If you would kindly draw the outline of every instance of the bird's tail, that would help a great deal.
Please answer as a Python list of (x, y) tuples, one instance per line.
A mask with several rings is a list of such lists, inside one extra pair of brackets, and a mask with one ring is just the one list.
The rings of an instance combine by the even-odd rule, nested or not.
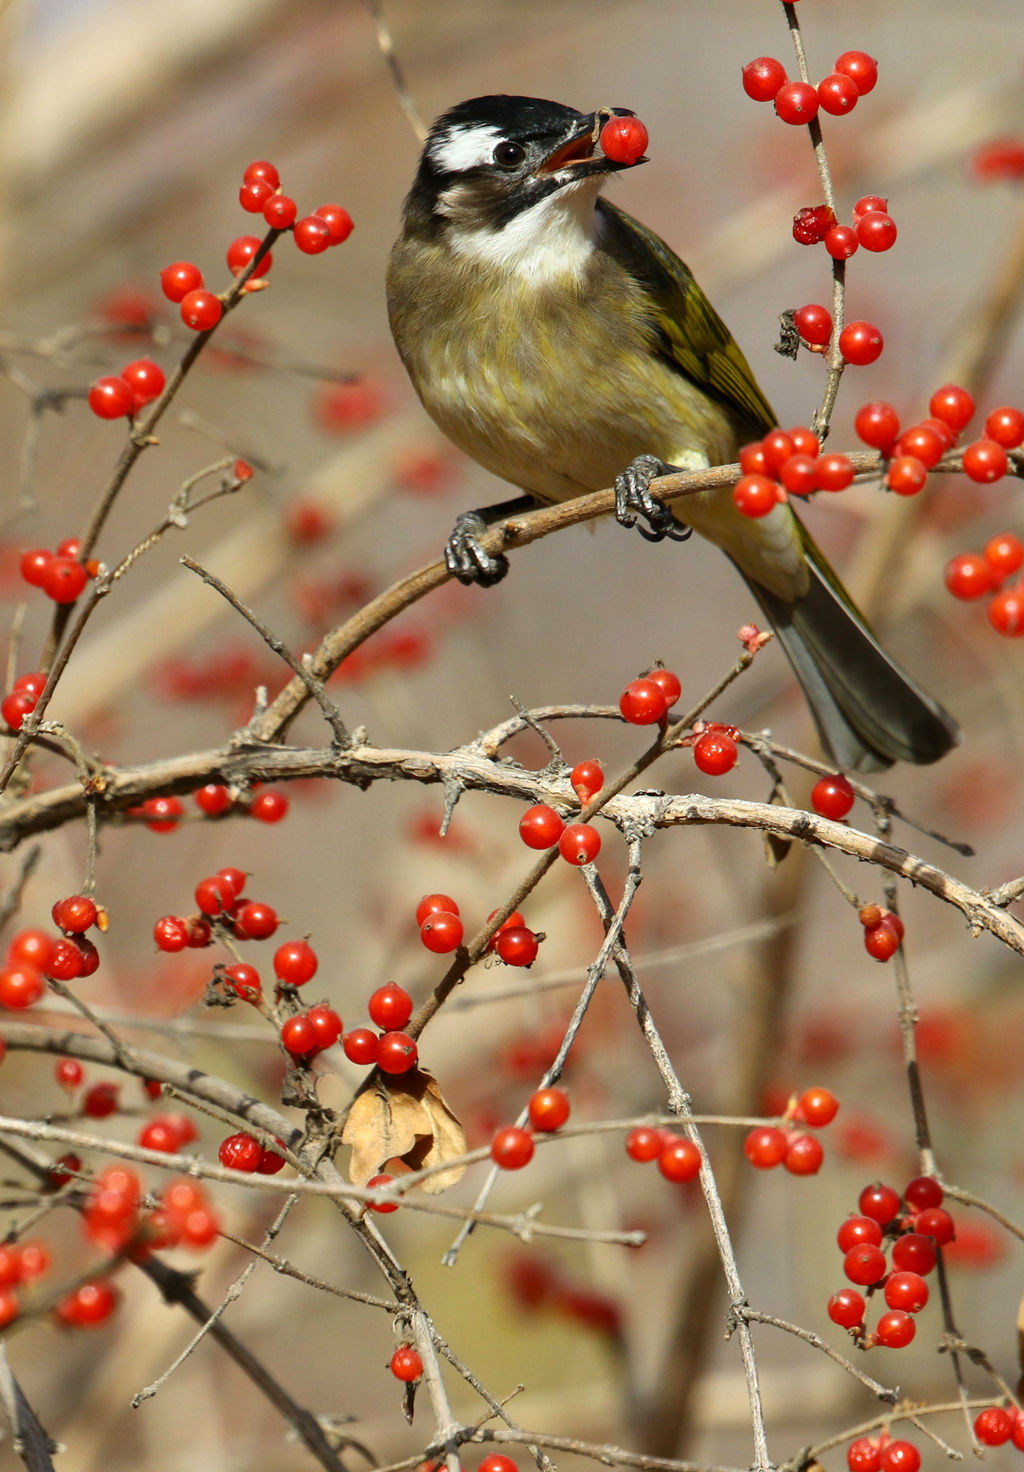
[(957, 722), (939, 703), (922, 691), (881, 647), (812, 540), (804, 531), (810, 584), (807, 592), (794, 602), (784, 600), (744, 574), (748, 584), (777, 633), (808, 702), (825, 751), (839, 770), (882, 771), (898, 761), (927, 765), (942, 757), (961, 740)]

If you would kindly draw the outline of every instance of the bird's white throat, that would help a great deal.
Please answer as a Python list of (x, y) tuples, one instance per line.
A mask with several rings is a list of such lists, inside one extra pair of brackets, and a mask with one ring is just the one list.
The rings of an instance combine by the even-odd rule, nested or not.
[(594, 207), (602, 180), (591, 176), (565, 186), (516, 214), (507, 224), (497, 229), (484, 227), (470, 228), (453, 223), (448, 229), (448, 242), (456, 255), (500, 268), (534, 286), (574, 279), (580, 283), (595, 248), (601, 221)]

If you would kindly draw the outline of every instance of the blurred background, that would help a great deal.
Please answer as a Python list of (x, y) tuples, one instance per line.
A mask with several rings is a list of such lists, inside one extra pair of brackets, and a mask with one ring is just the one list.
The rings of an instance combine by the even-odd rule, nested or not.
[[(255, 686), (286, 679), (257, 638), (178, 562), (185, 551), (212, 567), (297, 651), (385, 586), (437, 556), (458, 511), (503, 498), (504, 488), (441, 442), (406, 383), (387, 334), (382, 273), (419, 150), (362, 0), (63, 0), (13, 0), (0, 8), (0, 587), (10, 616), (22, 598), (18, 553), (80, 533), (122, 447), (125, 426), (93, 418), (83, 399), (92, 379), (148, 352), (169, 372), (190, 339), (158, 285), (163, 266), (188, 258), (221, 290), (229, 241), (260, 230), (236, 202), (243, 168), (269, 158), (302, 212), (335, 200), (356, 220), (349, 242), (317, 258), (279, 241), (268, 289), (242, 302), (191, 377), (129, 482), (97, 550), (112, 564), (152, 528), (185, 478), (226, 453), (246, 456), (258, 471), (241, 495), (214, 503), (150, 552), (96, 616), (51, 707), (89, 749), (120, 765), (222, 744), (252, 714)], [(823, 874), (797, 854), (771, 873), (755, 834), (679, 831), (648, 845), (646, 880), (628, 931), (650, 1002), (698, 1109), (780, 1104), (792, 1088), (828, 1083), (844, 1101), (817, 1179), (745, 1178), (734, 1186), (741, 1266), (752, 1303), (844, 1342), (823, 1309), (842, 1277), (833, 1234), (866, 1180), (917, 1173), (899, 1056), (893, 977), (864, 954), (858, 924)], [(792, 214), (822, 197), (806, 137), (742, 95), (740, 66), (764, 52), (793, 65), (781, 9), (767, 0), (382, 0), (381, 10), (414, 103), (425, 120), (462, 98), (499, 91), (634, 108), (650, 129), (649, 165), (612, 182), (613, 197), (680, 250), (741, 343), (783, 425), (809, 422), (823, 387), (820, 361), (774, 354), (779, 312), (829, 293), (824, 254), (792, 243)], [(500, 1210), (543, 1199), (546, 1220), (649, 1228), (648, 1248), (529, 1249), (477, 1232), (452, 1270), (439, 1265), (452, 1231), (424, 1216), (384, 1225), (442, 1331), (487, 1386), (529, 1427), (635, 1447), (652, 1402), (676, 1453), (745, 1466), (750, 1436), (737, 1348), (686, 1330), (714, 1300), (695, 1196), (624, 1160), (619, 1140), (601, 1137), (547, 1150), (494, 1195)], [(209, 957), (153, 955), (152, 921), (188, 909), (197, 879), (230, 862), (321, 954), (318, 991), (358, 1026), (371, 990), (395, 978), (420, 1002), (442, 971), (419, 945), (411, 914), (424, 891), (448, 891), (475, 922), (501, 903), (525, 870), (515, 811), (485, 796), (464, 800), (443, 843), (439, 792), (400, 784), (366, 793), (292, 783), (285, 824), (191, 819), (170, 835), (119, 827), (103, 833), (97, 888), (112, 916), (90, 1002), (137, 1019), (125, 1036), (160, 1045), (273, 1100), (280, 1055), (236, 1009), (196, 1039), (169, 1026), (203, 993)], [(907, 420), (923, 416), (933, 388), (966, 372), (968, 335), (1023, 228), (1020, 186), (979, 180), (969, 161), (992, 138), (1024, 136), (1020, 0), (805, 1), (798, 7), (816, 80), (851, 46), (879, 58), (880, 83), (851, 118), (823, 121), (839, 199), (886, 195), (901, 235), (894, 251), (852, 260), (848, 315), (876, 321), (887, 340), (881, 360), (844, 380), (830, 446), (853, 448), (853, 414), (864, 400), (890, 398)], [(527, 547), (496, 590), (448, 588), (406, 613), (331, 684), (345, 720), (382, 746), (448, 750), (505, 719), (517, 702), (608, 702), (656, 658), (678, 671), (689, 704), (730, 667), (752, 602), (722, 557), (707, 545), (651, 546), (603, 524)], [(909, 506), (864, 487), (807, 508), (807, 521), (893, 651), (963, 722), (964, 746), (939, 767), (887, 773), (882, 786), (912, 818), (977, 848), (969, 860), (898, 824), (894, 840), (981, 888), (1020, 872), (1022, 650), (944, 592), (945, 560), (1023, 522), (1016, 491), (951, 478)], [(130, 1396), (165, 1368), (193, 1331), (143, 1283), (129, 1283), (118, 1320), (89, 1337), (34, 1326), (11, 1341), (12, 1363), (50, 1432), (67, 1444), (63, 1470), (301, 1468), (310, 1461), (248, 1384), (206, 1343), (140, 1411)], [(926, 1083), (941, 1170), (1012, 1214), (1021, 1208), (1019, 967), (991, 938), (971, 939), (958, 913), (912, 891), (903, 897)], [(421, 1052), (476, 1145), (516, 1114), (551, 1057), (601, 933), (574, 874), (552, 874), (525, 918), (549, 936), (529, 977), (483, 967), (425, 1036)], [(401, 1418), (387, 1319), (258, 1270), (227, 1319), (311, 1410), (343, 1418), (383, 1463), (416, 1455), (431, 1434), (425, 1401), (411, 1430)], [(760, 1332), (772, 1452), (780, 1462), (820, 1435), (872, 1415), (871, 1397), (802, 1345)], [(578, 1119), (644, 1112), (663, 1101), (616, 982), (607, 983), (573, 1052), (567, 1083)], [(1012, 1377), (1020, 1257), (976, 1215), (963, 1214), (953, 1285), (956, 1324)], [(781, 652), (771, 647), (711, 715), (813, 750), (813, 737)], [(310, 1273), (372, 1292), (380, 1287), (322, 1202), (297, 1213), (277, 1249)], [(953, 1397), (934, 1304), (911, 1350), (873, 1354), (866, 1368), (917, 1399)], [(53, 899), (81, 885), (85, 836), (71, 830), (47, 837), (18, 922), (46, 924)], [(982, 410), (1021, 399), (1022, 341), (1009, 298), (1000, 318), (1007, 339), (971, 382)], [(3, 1112), (40, 1115), (63, 1107), (46, 1063), (11, 1055), (3, 1065)], [(596, 756), (613, 772), (641, 750), (636, 733), (604, 724), (558, 728), (569, 761)], [(202, 1260), (201, 1290), (215, 1304), (245, 1259), (227, 1243)], [(228, 1226), (257, 1237), (268, 1208), (230, 1190), (217, 1196)], [(750, 756), (709, 790), (764, 800), (769, 784)], [(75, 1221), (46, 1223), (70, 1279), (89, 1259)], [(39, 599), (25, 613), (16, 669), (32, 668), (49, 621)], [(659, 786), (709, 791), (685, 751), (658, 768)], [(360, 1073), (340, 1059), (323, 1095), (340, 1106)], [(847, 866), (842, 877), (866, 900), (881, 900), (877, 875)], [(600, 869), (615, 899), (625, 857), (607, 841)], [(291, 739), (326, 745), (323, 721), (307, 711)], [(455, 1413), (472, 1422), (482, 1405), (452, 1377)], [(711, 1136), (728, 1183), (739, 1137)], [(532, 766), (547, 760), (538, 740), (519, 740), (509, 753)], [(66, 780), (65, 768), (40, 763), (38, 781)], [(793, 774), (793, 801), (806, 803), (810, 779)], [(46, 391), (72, 394), (55, 412)]]

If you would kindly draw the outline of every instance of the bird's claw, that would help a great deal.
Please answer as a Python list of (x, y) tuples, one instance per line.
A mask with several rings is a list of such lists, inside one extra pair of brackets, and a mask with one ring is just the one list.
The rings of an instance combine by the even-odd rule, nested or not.
[(459, 516), (444, 551), (444, 559), (447, 570), (464, 586), (475, 584), (484, 587), (492, 586), (503, 580), (509, 569), (508, 559), (502, 554), (493, 557), (481, 545), (479, 538), (487, 529), (487, 524), (481, 516), (473, 511)]
[(654, 456), (645, 454), (637, 457), (625, 472), (617, 476), (615, 481), (616, 519), (622, 526), (629, 528), (634, 526), (645, 539), (656, 542), (666, 539), (684, 541), (691, 535), (691, 528), (679, 522), (670, 508), (657, 501), (650, 493), (650, 482), (660, 476), (671, 473), (672, 468)]

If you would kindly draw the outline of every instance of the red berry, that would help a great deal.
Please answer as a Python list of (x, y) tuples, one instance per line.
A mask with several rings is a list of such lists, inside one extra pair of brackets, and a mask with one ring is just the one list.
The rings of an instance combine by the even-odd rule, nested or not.
[(853, 1441), (847, 1451), (847, 1462), (850, 1472), (879, 1472), (880, 1463), (879, 1454), (879, 1448), (877, 1442), (869, 1438), (864, 1437)]
[(694, 759), (698, 769), (707, 775), (720, 776), (731, 770), (738, 758), (738, 748), (736, 743), (728, 734), (713, 730), (704, 732), (695, 742), (693, 748)]
[(937, 1251), (932, 1239), (917, 1232), (911, 1232), (897, 1238), (892, 1247), (892, 1258), (894, 1269), (918, 1273), (923, 1276), (933, 1270), (937, 1260)]
[(503, 1169), (516, 1170), (523, 1168), (532, 1158), (534, 1151), (534, 1143), (532, 1135), (526, 1130), (515, 1126), (508, 1126), (498, 1130), (493, 1137), (491, 1145), (491, 1156), (494, 1162)]
[[(237, 277), (243, 272), (256, 255), (262, 243), (257, 236), (239, 236), (229, 245), (226, 257), (227, 264), (233, 275)], [(268, 252), (262, 258), (249, 279), (257, 279), (264, 276), (269, 270), (273, 261), (272, 253)]]
[(442, 912), (458, 916), (460, 912), (457, 903), (448, 895), (438, 893), (425, 895), (421, 900), (417, 908), (415, 916), (417, 926), (421, 926), (430, 914)]
[(180, 314), (183, 321), (187, 327), (199, 332), (209, 331), (219, 322), (223, 309), (218, 297), (204, 289), (197, 289), (187, 293), (181, 300)]
[(843, 53), (835, 62), (834, 71), (849, 77), (855, 82), (859, 95), (864, 96), (873, 89), (877, 80), (877, 62), (866, 53), (858, 50), (851, 50)]
[(188, 925), (183, 918), (171, 915), (160, 918), (155, 924), (153, 930), (154, 940), (158, 948), (164, 952), (173, 953), (186, 949), (188, 943)]
[(230, 899), (235, 899), (242, 894), (247, 876), (245, 872), (238, 868), (229, 866), (218, 870), (215, 877), (227, 886), (230, 892)]
[(53, 601), (59, 604), (73, 603), (80, 595), (88, 583), (88, 575), (85, 568), (72, 557), (55, 556), (50, 558), (44, 570), (41, 585), (43, 592)]
[(604, 776), (600, 763), (594, 760), (589, 760), (577, 764), (570, 773), (570, 783), (583, 804), (587, 803), (603, 788)]
[(997, 577), (1004, 578), (1019, 570), (1024, 563), (1024, 545), (1014, 533), (1006, 532), (989, 539), (983, 550), (985, 560)]
[[(391, 1175), (383, 1173), (371, 1177), (366, 1183), (367, 1189), (383, 1188), (392, 1184), (394, 1179)], [(379, 1214), (389, 1214), (398, 1210), (400, 1202), (396, 1201), (391, 1202), (369, 1203), (369, 1209)]]
[(838, 492), (850, 485), (854, 477), (854, 468), (848, 457), (842, 453), (835, 452), (821, 455), (817, 462), (817, 481), (820, 489), (831, 492)]
[(764, 56), (753, 59), (742, 68), (742, 82), (744, 90), (751, 99), (760, 102), (772, 101), (779, 90), (787, 82), (787, 75), (783, 64), (775, 58)]
[(941, 459), (946, 447), (945, 439), (932, 427), (923, 423), (912, 426), (903, 433), (895, 445), (897, 455), (914, 457), (927, 469), (933, 468)]
[(797, 450), (792, 438), (787, 431), (777, 427), (768, 432), (761, 442), (766, 474), (771, 477), (777, 475), (782, 466)]
[(312, 947), (304, 940), (284, 942), (275, 952), (273, 962), (275, 975), (283, 983), (294, 986), (304, 985), (316, 974), (318, 967), (318, 958)]
[(373, 993), (368, 1004), (370, 1019), (383, 1031), (403, 1029), (412, 1015), (413, 1005), (410, 995), (401, 987), (394, 983), (388, 983)]
[(368, 1029), (362, 1028), (348, 1032), (342, 1039), (342, 1045), (346, 1056), (351, 1061), (360, 1065), (371, 1065), (376, 1063), (378, 1048), (378, 1036)]
[[(270, 824), (277, 823), (285, 818), (289, 809), (289, 800), (283, 793), (275, 791), (264, 791), (256, 794), (248, 809), (249, 815), (259, 821)], [(235, 474), (237, 478), (237, 464)]]
[[(282, 1154), (268, 1147), (263, 1147), (257, 1167), (257, 1173), (264, 1175), (274, 1175), (284, 1168), (287, 1162)], [(278, 1144), (283, 1146), (283, 1142), (279, 1140)]]
[(944, 1198), (943, 1186), (932, 1176), (920, 1176), (910, 1181), (903, 1191), (903, 1200), (911, 1211), (918, 1212), (941, 1206)]
[(203, 914), (217, 917), (228, 911), (239, 894), (229, 880), (222, 875), (214, 875), (202, 879), (197, 885), (194, 892), (194, 899), (199, 909)]
[(886, 474), (886, 486), (896, 494), (907, 496), (915, 495), (923, 488), (927, 480), (927, 467), (914, 455), (904, 454), (895, 456), (890, 462)]
[(649, 139), (647, 127), (635, 116), (611, 117), (604, 125), (600, 134), (600, 146), (606, 157), (614, 162), (632, 166), (643, 158)]
[(417, 1044), (408, 1035), (400, 1031), (388, 1031), (379, 1038), (378, 1045), (377, 1064), (381, 1071), (390, 1074), (399, 1074), (407, 1072), (416, 1066), (418, 1059)]
[(265, 205), (274, 194), (275, 186), (265, 179), (255, 178), (243, 182), (239, 192), (239, 201), (243, 209), (251, 213), (262, 213)]
[(535, 1131), (548, 1132), (558, 1131), (570, 1116), (570, 1104), (567, 1094), (557, 1087), (548, 1087), (536, 1091), (529, 1100), (528, 1109), (530, 1124)]
[(857, 366), (865, 366), (875, 362), (883, 350), (884, 342), (881, 333), (873, 324), (863, 321), (855, 321), (846, 325), (840, 333), (839, 344), (841, 354), (848, 363)]
[(105, 1321), (115, 1310), (120, 1300), (119, 1290), (106, 1279), (98, 1279), (84, 1283), (57, 1303), (54, 1311), (58, 1319), (68, 1327), (79, 1328), (93, 1327)]
[(218, 1149), (218, 1157), (221, 1164), (230, 1169), (251, 1173), (258, 1169), (263, 1148), (255, 1138), (243, 1131), (224, 1138)]
[(423, 944), (427, 949), (437, 954), (445, 954), (455, 950), (462, 943), (464, 932), (463, 923), (457, 915), (444, 912), (433, 912), (427, 918), (420, 928), (420, 937)]
[(241, 906), (234, 918), (236, 935), (241, 939), (249, 939), (260, 940), (268, 938), (274, 934), (279, 924), (277, 913), (273, 907), (263, 902), (249, 901)]
[(187, 261), (180, 261), (171, 264), (162, 271), (160, 277), (163, 293), (171, 302), (180, 303), (191, 292), (203, 287), (203, 277), (197, 266)]
[(793, 237), (799, 244), (810, 245), (821, 243), (829, 229), (836, 224), (836, 217), (830, 206), (823, 205), (803, 207), (793, 219)]
[(883, 402), (874, 402), (863, 405), (855, 417), (855, 430), (858, 436), (865, 444), (886, 452), (894, 443), (898, 436), (900, 427), (898, 414), (891, 404)]
[(975, 406), (974, 400), (967, 390), (955, 384), (947, 384), (934, 391), (929, 402), (929, 410), (933, 416), (945, 422), (957, 435), (963, 430), (974, 414)]
[(905, 1271), (897, 1271), (889, 1274), (885, 1284), (884, 1295), (886, 1304), (891, 1308), (917, 1313), (927, 1304), (929, 1292), (925, 1279), (915, 1272)]
[(759, 1169), (771, 1169), (782, 1163), (785, 1158), (788, 1144), (786, 1136), (782, 1130), (772, 1126), (760, 1126), (752, 1129), (746, 1137), (744, 1144), (744, 1152), (750, 1163)]
[(840, 1226), (837, 1232), (837, 1244), (844, 1254), (859, 1245), (881, 1246), (883, 1235), (881, 1224), (873, 1218), (862, 1215), (851, 1215)]
[(263, 180), (276, 189), (280, 186), (280, 175), (275, 165), (265, 160), (255, 160), (246, 167), (243, 174), (243, 182), (249, 182), (256, 180)]
[(837, 260), (845, 260), (850, 258), (859, 247), (858, 235), (854, 227), (838, 224), (827, 230), (824, 240), (825, 247), (830, 256)]
[(1018, 448), (1024, 441), (1024, 412), (1011, 406), (1001, 406), (990, 412), (985, 422), (985, 436), (1007, 449)]
[(870, 956), (880, 962), (887, 962), (899, 948), (901, 937), (890, 917), (886, 917), (876, 926), (864, 928), (864, 945)]
[(45, 968), (45, 974), (53, 979), (63, 981), (75, 979), (82, 974), (84, 965), (83, 956), (74, 942), (62, 937), (54, 943), (50, 958)]
[(854, 80), (841, 72), (833, 72), (817, 85), (817, 93), (820, 105), (826, 112), (835, 115), (842, 115), (852, 110), (859, 98), (860, 93)]
[(921, 1461), (920, 1451), (912, 1444), (902, 1440), (894, 1440), (879, 1448), (879, 1464), (880, 1472), (919, 1472)]
[(151, 831), (158, 832), (174, 831), (185, 812), (183, 803), (176, 797), (171, 796), (146, 799), (138, 811), (146, 820), (146, 825)]
[(224, 976), (229, 988), (244, 1000), (257, 1004), (262, 994), (260, 973), (255, 968), (247, 963), (237, 963), (225, 968)]
[(835, 1117), (839, 1108), (839, 1101), (831, 1091), (822, 1087), (813, 1087), (804, 1091), (798, 1100), (796, 1117), (812, 1127), (819, 1128), (828, 1125)]
[(294, 240), (300, 250), (308, 254), (317, 254), (323, 252), (332, 243), (330, 227), (324, 220), (315, 215), (310, 215), (297, 221), (294, 226)]
[(97, 907), (92, 899), (82, 895), (73, 895), (57, 901), (52, 908), (52, 919), (59, 928), (69, 934), (81, 934), (96, 923), (98, 915)]
[(789, 493), (795, 495), (808, 495), (818, 488), (817, 477), (817, 468), (818, 462), (816, 456), (799, 453), (792, 456), (784, 463), (779, 472), (779, 478), (782, 484)]
[(55, 1067), (55, 1077), (59, 1086), (69, 1092), (73, 1092), (82, 1082), (84, 1071), (80, 1062), (70, 1058), (59, 1059)]
[(784, 83), (774, 95), (774, 104), (776, 113), (782, 121), (795, 125), (808, 123), (816, 116), (819, 106), (819, 98), (816, 89), (809, 83), (797, 81)]
[(134, 408), (136, 410), (158, 397), (165, 385), (165, 374), (158, 364), (147, 358), (142, 358), (131, 362), (122, 369), (121, 376), (131, 389), (133, 394)]
[(820, 1142), (815, 1136), (803, 1134), (789, 1140), (783, 1163), (785, 1169), (793, 1175), (815, 1175), (820, 1168), (824, 1158), (824, 1150)]
[(955, 1239), (955, 1228), (953, 1220), (948, 1211), (941, 1207), (934, 1207), (918, 1211), (914, 1219), (915, 1231), (933, 1240), (937, 1246), (943, 1247)]
[(517, 1464), (513, 1459), (501, 1454), (491, 1454), (483, 1459), (479, 1465), (478, 1472), (518, 1472)]
[(892, 1348), (903, 1348), (912, 1341), (916, 1332), (916, 1324), (911, 1314), (896, 1308), (881, 1315), (875, 1327), (874, 1336), (878, 1344)]
[(231, 804), (231, 797), (228, 788), (220, 784), (208, 784), (194, 792), (194, 799), (200, 810), (207, 816), (218, 816), (229, 808)]
[(111, 419), (125, 416), (133, 410), (134, 398), (131, 386), (120, 376), (106, 376), (95, 381), (90, 388), (88, 395), (89, 408), (100, 418)]
[(582, 866), (595, 861), (601, 846), (601, 838), (597, 830), (589, 824), (576, 823), (565, 827), (559, 839), (559, 850), (562, 857), (569, 863), (575, 866)]
[(626, 1153), (633, 1160), (645, 1164), (659, 1157), (664, 1143), (661, 1131), (654, 1127), (640, 1126), (630, 1131), (626, 1138), (625, 1145)]
[(878, 1282), (885, 1276), (887, 1265), (884, 1253), (878, 1246), (865, 1242), (850, 1249), (844, 1256), (844, 1272), (850, 1281), (860, 1286), (869, 1286)]
[(980, 598), (992, 590), (993, 582), (992, 568), (986, 558), (974, 553), (965, 553), (954, 556), (946, 566), (944, 577), (947, 589), (957, 598), (968, 601)]
[(831, 314), (826, 307), (817, 304), (807, 304), (797, 309), (793, 314), (794, 324), (801, 337), (805, 342), (818, 346), (826, 346), (830, 340), (833, 326)]
[(347, 211), (338, 204), (324, 204), (315, 209), (314, 214), (327, 224), (330, 234), (329, 244), (333, 246), (344, 242), (353, 231), (353, 222)]
[(15, 690), (7, 694), (0, 703), (0, 715), (10, 730), (15, 731), (20, 730), (25, 716), (29, 714), (34, 710), (38, 699), (27, 691), (19, 691)]
[(294, 199), (282, 194), (275, 194), (265, 201), (263, 207), (263, 216), (268, 226), (281, 230), (289, 228), (295, 221), (297, 214), (297, 207)]
[(306, 1015), (301, 1014), (287, 1019), (281, 1027), (281, 1041), (287, 1052), (294, 1058), (306, 1057), (316, 1052), (318, 1048), (318, 1042), (316, 1028)]
[(896, 1218), (900, 1207), (900, 1197), (893, 1188), (880, 1182), (876, 1182), (862, 1189), (858, 1201), (859, 1210), (862, 1214), (884, 1225)]
[(741, 470), (746, 474), (764, 474), (766, 468), (765, 457), (760, 441), (740, 447), (738, 454), (738, 460)]
[(779, 494), (776, 482), (765, 475), (754, 473), (742, 476), (733, 488), (733, 500), (737, 509), (741, 514), (753, 519), (768, 515), (779, 502)]
[(524, 926), (512, 926), (501, 928), (494, 938), (492, 949), (506, 965), (529, 967), (536, 958), (539, 948), (537, 937), (530, 929)]
[(831, 1296), (828, 1302), (827, 1310), (831, 1320), (838, 1325), (848, 1329), (860, 1327), (864, 1323), (865, 1301), (862, 1295), (853, 1288), (843, 1288)]
[(999, 1407), (990, 1407), (981, 1411), (976, 1418), (974, 1424), (974, 1431), (977, 1438), (983, 1445), (994, 1446), (1001, 1445), (1010, 1439), (1014, 1429), (1015, 1419), (1009, 1410)]
[(852, 213), (855, 224), (867, 213), (888, 213), (888, 199), (875, 195), (866, 195), (857, 200), (854, 205)]
[(869, 211), (859, 218), (856, 225), (857, 238), (861, 246), (867, 250), (878, 253), (889, 250), (896, 241), (898, 232), (896, 224), (887, 213), (876, 211)]
[(658, 1169), (665, 1178), (675, 1183), (684, 1183), (694, 1180), (699, 1174), (702, 1164), (701, 1152), (693, 1142), (686, 1138), (673, 1138), (664, 1143), (658, 1157)]
[(619, 700), (619, 708), (624, 719), (630, 724), (645, 725), (657, 723), (664, 719), (667, 709), (665, 693), (658, 683), (649, 678), (642, 678), (630, 682), (621, 693)]
[(1017, 637), (1024, 633), (1024, 589), (1018, 587), (1001, 590), (992, 598), (987, 611), (990, 624), (1000, 634), (1010, 637)]
[(855, 802), (855, 793), (849, 781), (841, 774), (833, 776), (823, 776), (812, 788), (811, 803), (817, 813), (834, 821), (838, 821), (846, 817)]
[(963, 469), (965, 474), (974, 481), (982, 483), (991, 483), (1000, 479), (1006, 474), (1008, 459), (1006, 450), (994, 441), (980, 438), (965, 447), (963, 453)]
[(666, 710), (670, 710), (681, 696), (681, 683), (677, 675), (672, 671), (662, 668), (656, 668), (645, 677), (657, 684), (662, 691), (666, 701)]
[(390, 1368), (393, 1375), (399, 1380), (407, 1383), (419, 1380), (423, 1372), (423, 1366), (421, 1358), (415, 1349), (407, 1345), (396, 1350), (390, 1361)]
[(321, 1004), (310, 1008), (307, 1017), (315, 1029), (317, 1050), (322, 1051), (333, 1046), (341, 1036), (343, 1026), (341, 1017), (336, 1010), (326, 1005)]
[(87, 1091), (82, 1102), (83, 1113), (90, 1118), (104, 1118), (116, 1112), (119, 1105), (119, 1087), (111, 1082), (103, 1081), (92, 1085)]
[(564, 820), (547, 804), (538, 804), (528, 808), (519, 821), (519, 834), (525, 844), (533, 849), (544, 850), (551, 848), (557, 843), (565, 827)]

